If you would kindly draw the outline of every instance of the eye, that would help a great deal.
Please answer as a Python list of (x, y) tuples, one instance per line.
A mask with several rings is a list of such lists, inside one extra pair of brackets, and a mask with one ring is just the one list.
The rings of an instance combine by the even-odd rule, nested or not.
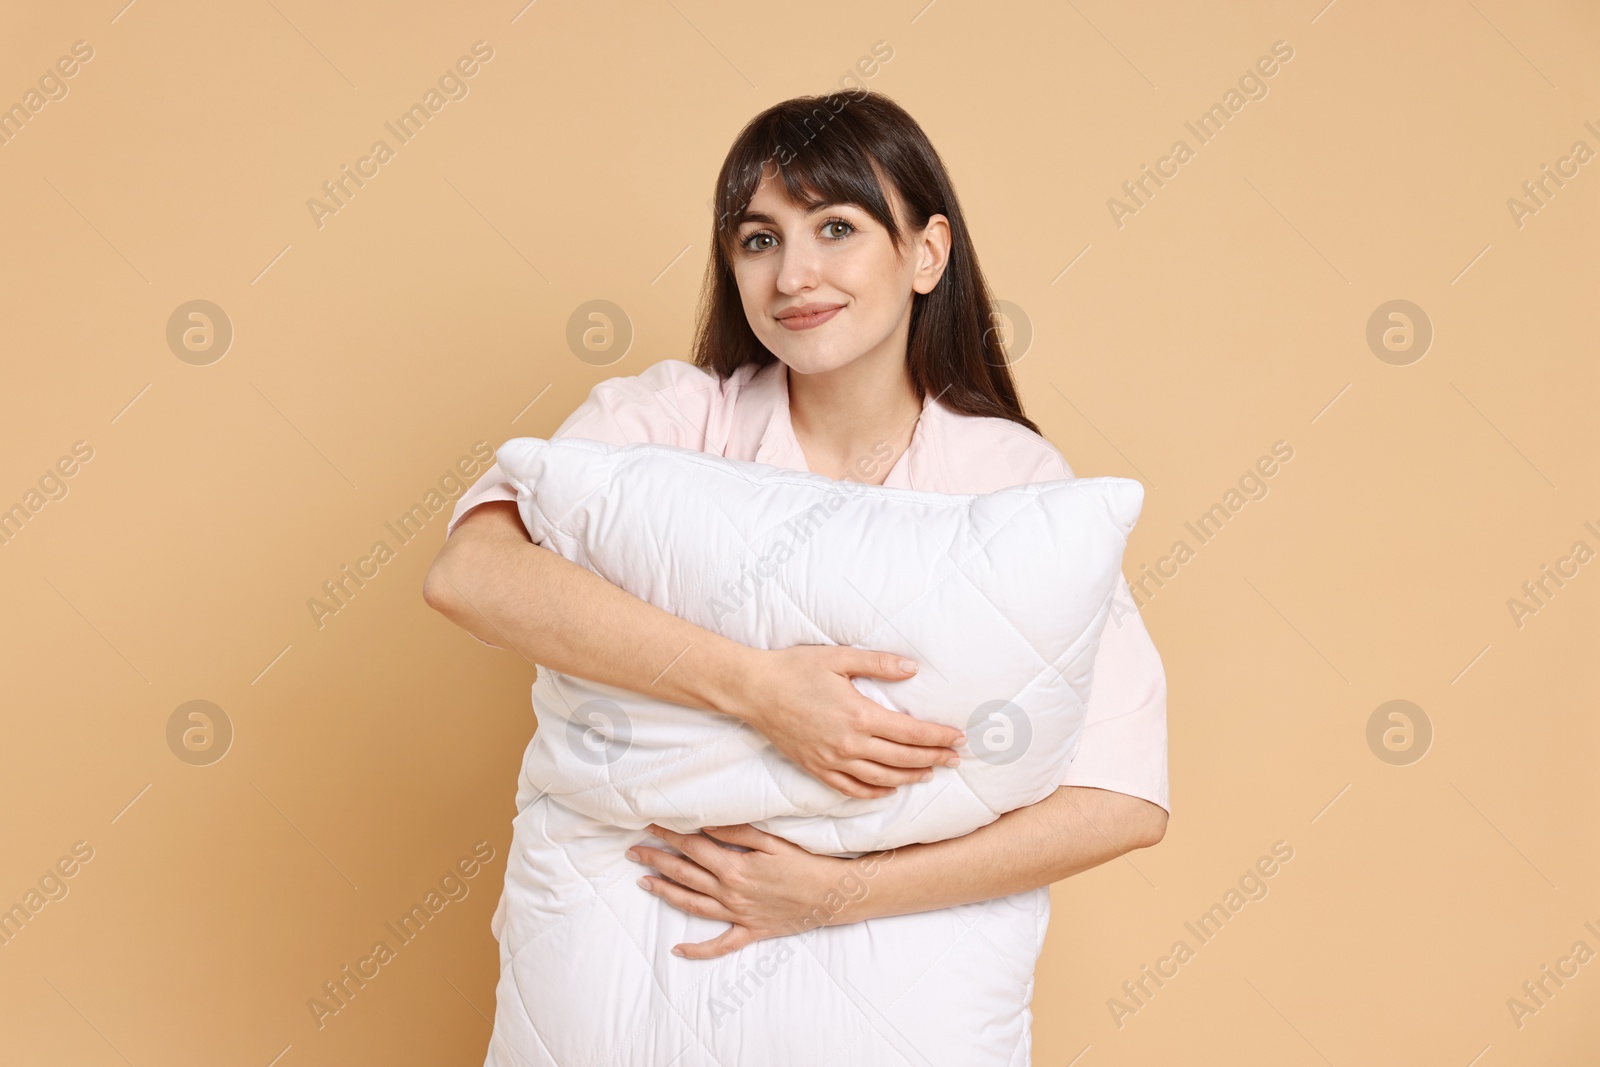
[(857, 230), (853, 224), (847, 221), (835, 217), (824, 222), (822, 228), (825, 234), (831, 227), (843, 227), (847, 232), (839, 236), (830, 238), (832, 240), (841, 240)]
[(750, 248), (751, 242), (761, 238), (773, 239), (771, 234), (764, 231), (757, 231), (739, 242), (739, 247), (746, 251), (760, 251), (765, 249)]

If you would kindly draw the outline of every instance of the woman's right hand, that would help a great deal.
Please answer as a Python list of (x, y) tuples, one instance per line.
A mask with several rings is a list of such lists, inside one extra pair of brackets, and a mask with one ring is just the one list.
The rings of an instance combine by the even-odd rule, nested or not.
[(833, 645), (801, 645), (775, 650), (751, 649), (737, 716), (758, 730), (785, 755), (822, 782), (851, 797), (874, 798), (890, 795), (898, 785), (921, 781), (933, 766), (959, 763), (955, 747), (966, 742), (962, 731), (888, 709), (861, 694), (849, 680), (856, 675), (900, 681), (916, 674), (916, 664), (891, 653)]

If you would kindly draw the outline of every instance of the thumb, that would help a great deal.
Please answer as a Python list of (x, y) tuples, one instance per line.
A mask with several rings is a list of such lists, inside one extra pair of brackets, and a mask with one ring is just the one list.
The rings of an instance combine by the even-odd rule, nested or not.
[(729, 843), (755, 851), (774, 852), (778, 844), (789, 844), (786, 840), (767, 833), (749, 824), (734, 824), (734, 825), (702, 827), (706, 834), (718, 841)]
[(916, 661), (891, 652), (851, 649), (852, 654), (846, 661), (846, 673), (852, 676), (859, 675), (895, 680), (903, 680), (916, 674), (919, 666)]
[(735, 923), (712, 940), (698, 943), (681, 944), (673, 948), (674, 954), (693, 959), (710, 959), (736, 950), (753, 941), (748, 929)]

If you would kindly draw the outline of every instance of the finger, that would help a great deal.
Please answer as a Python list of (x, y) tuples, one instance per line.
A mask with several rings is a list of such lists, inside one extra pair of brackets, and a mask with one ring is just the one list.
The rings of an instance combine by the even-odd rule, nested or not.
[(687, 958), (698, 959), (709, 959), (735, 951), (754, 941), (754, 935), (745, 927), (735, 924), (718, 936), (706, 942), (681, 944), (674, 947), (674, 953)]
[(837, 791), (851, 797), (866, 799), (875, 799), (894, 793), (894, 788), (869, 785), (849, 775), (831, 769), (818, 776), (822, 781)]
[(765, 853), (774, 853), (786, 845), (792, 845), (787, 840), (758, 829), (748, 823), (723, 826), (708, 826), (701, 829), (715, 840), (726, 842)]
[(901, 680), (914, 676), (918, 669), (917, 661), (889, 652), (857, 649), (847, 646), (841, 646), (841, 658), (842, 672), (850, 676), (862, 675), (893, 680)]
[(922, 781), (925, 775), (931, 775), (932, 771), (928, 769), (914, 770), (887, 767), (867, 759), (855, 759), (840, 764), (838, 768), (841, 772), (867, 784), (892, 791), (901, 785), (910, 784)]
[(655, 823), (650, 823), (645, 827), (652, 835), (677, 847), (682, 839), (689, 836), (666, 828)]
[(647, 828), (704, 868), (716, 875), (721, 875), (728, 870), (727, 850), (723, 849), (699, 833), (681, 834), (671, 831), (652, 823)]
[(966, 742), (965, 734), (957, 728), (918, 719), (909, 714), (891, 711), (862, 696), (867, 707), (863, 709), (867, 729), (875, 736), (908, 745), (949, 748), (949, 755), (955, 755), (954, 749)]
[(846, 776), (866, 786), (876, 789), (895, 789), (899, 783), (899, 776), (906, 772), (888, 768), (865, 759), (853, 758), (840, 761), (835, 765), (835, 769)]
[(680, 910), (690, 914), (722, 921), (734, 922), (735, 918), (730, 910), (717, 900), (657, 876), (647, 876), (641, 880), (646, 883), (644, 888)]
[(917, 781), (925, 769), (938, 766), (954, 765), (960, 761), (953, 749), (948, 748), (905, 745), (873, 736), (860, 746), (860, 757), (889, 767), (913, 769), (902, 781)]
[(638, 863), (654, 868), (672, 880), (697, 891), (715, 896), (718, 885), (717, 879), (699, 864), (664, 851), (641, 845), (631, 849), (639, 855)]

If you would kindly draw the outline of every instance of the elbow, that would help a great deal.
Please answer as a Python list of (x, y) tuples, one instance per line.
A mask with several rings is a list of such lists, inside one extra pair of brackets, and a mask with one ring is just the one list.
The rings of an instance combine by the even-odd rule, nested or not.
[(1156, 845), (1164, 838), (1169, 818), (1168, 812), (1159, 806), (1145, 801), (1147, 809), (1134, 831), (1132, 849), (1147, 848)]
[(493, 501), (475, 506), (446, 537), (425, 576), (422, 593), (425, 604), (461, 625), (464, 617), (478, 615), (483, 605), (492, 603), (496, 592), (507, 580), (512, 559), (508, 545), (526, 546), (532, 542), (518, 517), (515, 502)]
[(455, 618), (459, 610), (461, 595), (451, 576), (453, 558), (448, 541), (433, 561), (424, 579), (422, 593), (424, 602), (431, 608), (449, 618)]
[(1142, 848), (1154, 846), (1165, 837), (1169, 813), (1160, 805), (1142, 797), (1098, 787), (1062, 785), (1056, 794), (1066, 798), (1066, 806), (1062, 811), (1062, 818), (1075, 825), (1076, 831), (1092, 836), (1103, 856), (1098, 862)]

